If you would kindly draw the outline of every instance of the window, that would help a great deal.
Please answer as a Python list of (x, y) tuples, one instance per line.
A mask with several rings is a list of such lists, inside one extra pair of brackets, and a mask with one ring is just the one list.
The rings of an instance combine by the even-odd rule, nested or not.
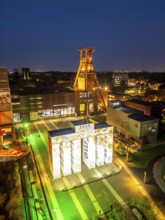
[(80, 112), (84, 112), (85, 110), (85, 104), (80, 104)]
[(89, 103), (89, 108), (90, 112), (94, 112), (94, 103)]
[(52, 109), (48, 109), (46, 110), (45, 111), (45, 115), (48, 116), (53, 116), (53, 110)]

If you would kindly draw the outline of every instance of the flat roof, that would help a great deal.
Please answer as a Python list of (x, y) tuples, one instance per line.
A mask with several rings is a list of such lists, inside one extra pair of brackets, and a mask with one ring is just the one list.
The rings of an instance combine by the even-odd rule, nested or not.
[(72, 124), (76, 126), (79, 125), (87, 124), (91, 124), (92, 122), (90, 120), (86, 119), (81, 119), (83, 120), (79, 120), (71, 121)]
[(48, 131), (49, 135), (52, 137), (58, 136), (72, 134), (76, 132), (71, 128), (63, 128), (65, 129), (61, 129), (50, 131)]
[(63, 93), (73, 93), (73, 91), (67, 88), (65, 88), (60, 85), (58, 86), (42, 86), (30, 87), (26, 87), (21, 91), (18, 93), (21, 95), (38, 95), (43, 94), (41, 95), (48, 94)]
[(165, 106), (165, 102), (161, 101), (154, 101), (150, 102), (139, 100), (130, 100), (126, 102), (130, 102), (143, 105), (148, 106), (156, 107), (157, 106)]
[(94, 124), (94, 129), (98, 129), (103, 128), (112, 127), (112, 126), (106, 123), (98, 123)]
[(121, 104), (125, 103), (124, 102), (120, 100), (117, 99), (117, 100), (108, 101), (108, 102), (114, 104), (112, 103), (117, 103), (117, 102)]
[(141, 122), (153, 120), (156, 120), (156, 118), (151, 116), (149, 116), (142, 114), (137, 114), (135, 113), (128, 116), (128, 117)]
[(144, 112), (133, 108), (132, 108), (125, 106), (121, 107), (115, 108), (116, 110), (126, 113), (142, 113)]
[(119, 92), (108, 92), (108, 95), (116, 95), (125, 96), (129, 96), (131, 95)]

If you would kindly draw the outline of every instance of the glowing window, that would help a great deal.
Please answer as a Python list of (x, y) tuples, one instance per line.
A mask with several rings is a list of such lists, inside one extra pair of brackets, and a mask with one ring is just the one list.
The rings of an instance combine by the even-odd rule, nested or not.
[(84, 112), (85, 110), (85, 104), (80, 104), (80, 112)]
[(94, 103), (90, 103), (89, 106), (89, 108), (90, 112), (94, 112)]

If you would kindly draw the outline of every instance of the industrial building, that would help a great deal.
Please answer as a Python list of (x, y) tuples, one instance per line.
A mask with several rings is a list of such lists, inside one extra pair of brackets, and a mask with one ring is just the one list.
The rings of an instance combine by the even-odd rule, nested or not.
[(130, 100), (130, 95), (123, 93), (113, 92), (109, 92), (108, 95), (108, 101), (113, 101), (118, 100), (123, 101)]
[(116, 130), (125, 136), (126, 140), (131, 138), (137, 141), (138, 142), (140, 147), (144, 146), (143, 145), (156, 142), (157, 138), (159, 123), (159, 119), (156, 118), (148, 115), (144, 114), (144, 112), (137, 109), (126, 106), (123, 101), (111, 101), (113, 102), (108, 102), (107, 111), (107, 123), (112, 125), (113, 127), (114, 125), (114, 130)]
[(125, 103), (126, 106), (137, 109), (143, 111), (145, 115), (154, 117), (159, 118), (160, 121), (162, 117), (163, 110), (165, 107), (165, 102), (161, 101), (156, 101), (148, 102), (140, 100), (127, 100)]
[[(71, 116), (81, 116), (98, 114), (106, 112), (106, 105), (107, 101), (108, 91), (100, 88), (96, 75), (93, 63), (93, 52), (96, 51), (92, 48), (86, 48), (79, 51), (80, 57), (80, 62), (77, 73), (75, 77), (74, 83), (71, 88), (66, 87), (62, 84), (57, 84), (54, 86), (50, 86), (38, 87), (34, 86), (29, 88), (24, 87), (21, 91), (12, 94), (12, 99), (14, 119), (15, 122), (26, 121), (30, 121), (47, 118), (53, 118)], [(25, 75), (29, 75), (26, 67), (24, 69)], [(28, 80), (28, 77), (25, 78)]]
[(13, 140), (15, 137), (15, 135), (13, 123), (13, 116), (11, 100), (10, 89), (8, 75), (8, 69), (6, 68), (1, 67), (0, 70), (0, 144), (3, 145), (4, 140), (6, 137), (7, 136), (11, 136)]
[[(58, 87), (52, 87), (48, 86), (50, 87), (42, 87), (26, 88), (22, 91), (20, 92), (19, 96), (12, 97), (17, 101), (13, 102), (13, 113), (15, 122), (24, 121), (32, 121), (41, 119), (54, 118), (70, 116), (75, 116), (74, 97), (73, 91), (70, 90), (66, 88)], [(16, 99), (19, 98), (19, 100)]]
[(123, 93), (127, 87), (128, 81), (128, 72), (114, 72), (112, 75), (111, 90), (115, 92), (119, 92)]

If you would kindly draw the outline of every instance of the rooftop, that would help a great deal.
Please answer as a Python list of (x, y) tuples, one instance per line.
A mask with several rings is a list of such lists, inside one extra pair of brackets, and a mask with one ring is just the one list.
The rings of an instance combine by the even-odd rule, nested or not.
[(60, 86), (46, 86), (30, 87), (24, 88), (21, 92), (20, 90), (20, 95), (34, 95), (47, 94), (62, 93), (72, 93), (74, 92), (67, 88), (63, 88), (60, 84)]
[(126, 113), (130, 113), (128, 114), (135, 113), (142, 113), (144, 112), (136, 109), (124, 106), (122, 107), (116, 108), (116, 110)]
[(113, 126), (106, 124), (108, 123), (97, 123), (95, 124), (94, 125), (94, 129), (98, 129), (103, 128), (111, 127)]
[(139, 114), (135, 113), (128, 116), (128, 117), (141, 122), (153, 120), (157, 119), (156, 118), (142, 114)]
[(71, 128), (63, 128), (65, 129), (61, 129), (50, 131), (48, 131), (49, 135), (52, 137), (58, 136), (71, 134), (75, 133), (73, 129)]
[(72, 124), (76, 126), (86, 124), (91, 124), (92, 122), (88, 119), (81, 119), (83, 120), (79, 120), (71, 121)]
[(165, 106), (165, 102), (160, 101), (156, 101), (148, 102), (140, 100), (131, 100), (127, 102), (130, 102), (143, 105), (148, 106), (156, 107), (157, 106)]

